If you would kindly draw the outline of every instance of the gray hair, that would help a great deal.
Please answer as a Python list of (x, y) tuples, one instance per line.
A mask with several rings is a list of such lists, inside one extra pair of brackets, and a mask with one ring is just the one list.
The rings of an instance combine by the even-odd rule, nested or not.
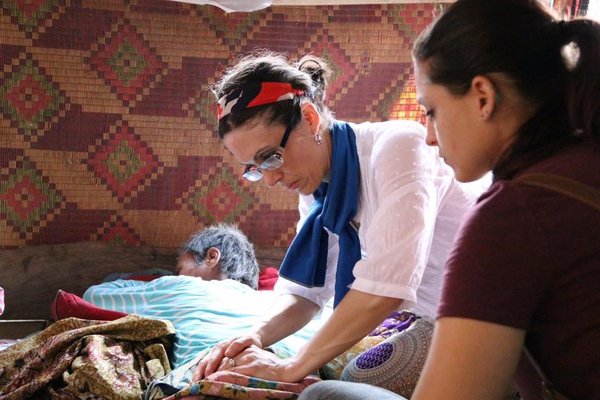
[(258, 289), (258, 283), (259, 267), (255, 255), (253, 246), (243, 232), (236, 225), (222, 224), (206, 227), (192, 236), (182, 249), (182, 253), (188, 253), (192, 255), (198, 264), (203, 262), (207, 254), (208, 250), (212, 247), (219, 249), (220, 253), (219, 267), (222, 273), (226, 275), (228, 279), (233, 279), (249, 286), (254, 289)]

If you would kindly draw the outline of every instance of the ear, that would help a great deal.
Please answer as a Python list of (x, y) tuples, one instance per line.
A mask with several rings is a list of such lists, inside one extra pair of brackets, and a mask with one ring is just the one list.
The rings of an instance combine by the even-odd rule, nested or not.
[(302, 105), (302, 112), (304, 117), (308, 123), (311, 129), (312, 135), (316, 135), (321, 132), (319, 132), (321, 116), (317, 109), (315, 105), (309, 102), (307, 102)]
[(472, 79), (471, 86), (471, 90), (477, 101), (478, 111), (482, 120), (486, 121), (490, 119), (496, 110), (499, 99), (499, 93), (496, 86), (492, 80), (486, 76), (482, 75), (477, 75)]
[(205, 259), (205, 263), (208, 267), (213, 268), (217, 266), (218, 266), (220, 259), (221, 254), (219, 249), (215, 247), (212, 247), (208, 249), (206, 258)]

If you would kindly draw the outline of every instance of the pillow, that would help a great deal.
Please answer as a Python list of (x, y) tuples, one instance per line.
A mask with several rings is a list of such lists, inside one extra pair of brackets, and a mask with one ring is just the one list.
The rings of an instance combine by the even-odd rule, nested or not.
[(66, 318), (73, 317), (84, 319), (111, 321), (129, 315), (126, 313), (109, 310), (98, 307), (88, 302), (76, 295), (59, 289), (55, 298), (51, 305), (51, 318), (55, 321)]
[(4, 299), (4, 290), (1, 286), (0, 288), (0, 314), (1, 316), (4, 311), (5, 306)]
[(278, 278), (279, 274), (277, 269), (273, 267), (265, 267), (260, 271), (259, 275), (258, 290), (273, 290), (275, 284)]
[(375, 346), (384, 341), (386, 338), (379, 336), (367, 336), (359, 341), (359, 342), (343, 353), (327, 363), (321, 370), (322, 378), (325, 379), (339, 380), (345, 367), (356, 357)]

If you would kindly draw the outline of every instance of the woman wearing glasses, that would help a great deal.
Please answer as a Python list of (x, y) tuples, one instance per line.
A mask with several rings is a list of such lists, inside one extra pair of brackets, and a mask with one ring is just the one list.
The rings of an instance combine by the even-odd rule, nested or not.
[[(262, 54), (246, 57), (226, 72), (214, 89), (218, 102), (219, 134), (225, 145), (245, 167), (244, 178), (253, 181), (263, 180), (270, 186), (281, 185), (300, 194), (300, 220), (297, 233), (280, 268), (280, 278), (276, 286), (281, 295), (269, 315), (248, 334), (222, 342), (199, 364), (194, 378), (202, 378), (219, 369), (229, 369), (243, 374), (288, 382), (298, 381), (353, 346), (397, 310), (407, 310), (395, 315), (401, 324), (391, 330), (397, 332), (410, 325), (409, 329), (394, 335), (355, 359), (344, 371), (342, 378), (372, 383), (408, 395), (412, 391), (428, 350), (432, 328), (430, 321), (437, 307), (443, 265), (461, 218), (479, 193), (458, 185), (435, 151), (424, 144), (425, 130), (421, 124), (407, 121), (353, 124), (335, 120), (323, 102), (328, 71), (323, 60), (307, 56), (295, 66), (276, 54)], [(263, 349), (306, 325), (333, 296), (335, 311), (315, 337), (295, 356), (281, 361)]]

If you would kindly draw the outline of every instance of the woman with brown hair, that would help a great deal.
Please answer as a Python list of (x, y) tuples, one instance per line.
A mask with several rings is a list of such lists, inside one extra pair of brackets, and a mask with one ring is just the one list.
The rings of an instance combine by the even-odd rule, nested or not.
[[(600, 219), (600, 24), (589, 19), (557, 20), (535, 0), (458, 0), (417, 39), (413, 53), (418, 98), (428, 114), (427, 143), (440, 149), (440, 154), (453, 169), (458, 181), (471, 181), (492, 170), (494, 181), (461, 228), (447, 262), (443, 290), (431, 349), (413, 399), (485, 400), (502, 398), (515, 380), (523, 399), (600, 399), (600, 242), (598, 235)], [(354, 399), (354, 386), (321, 384), (308, 389), (300, 398)], [(368, 392), (359, 398), (388, 399), (377, 388), (360, 388)]]
[[(288, 382), (298, 381), (350, 348), (372, 331), (391, 314), (397, 311), (398, 333), (358, 358), (342, 376), (348, 379), (371, 382), (405, 394), (412, 392), (427, 353), (432, 332), (431, 317), (437, 305), (444, 261), (461, 219), (478, 194), (457, 183), (434, 149), (425, 146), (423, 125), (409, 121), (394, 121), (356, 124), (335, 120), (324, 103), (328, 71), (324, 61), (314, 57), (306, 58), (293, 65), (279, 55), (261, 54), (247, 57), (226, 71), (214, 90), (218, 101), (219, 134), (225, 145), (245, 168), (243, 177), (251, 181), (262, 179), (270, 186), (280, 185), (299, 194), (300, 221), (298, 231), (280, 268), (280, 278), (275, 288), (281, 295), (269, 315), (248, 334), (222, 342), (199, 364), (196, 377), (201, 378), (219, 369), (229, 369), (247, 375)], [(333, 297), (335, 310), (329, 320), (298, 354), (286, 360), (277, 359), (263, 349), (303, 327)]]

